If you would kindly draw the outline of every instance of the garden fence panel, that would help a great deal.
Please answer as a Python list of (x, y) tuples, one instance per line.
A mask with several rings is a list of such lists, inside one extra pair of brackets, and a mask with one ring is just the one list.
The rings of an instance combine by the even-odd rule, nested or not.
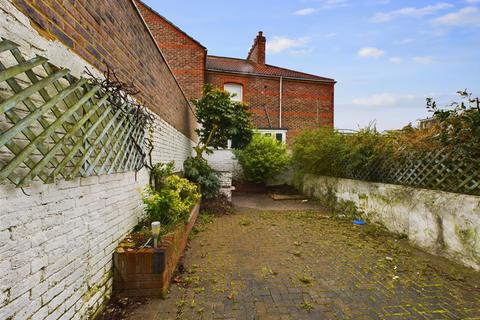
[(86, 79), (73, 77), (67, 69), (59, 68), (49, 63), (47, 58), (39, 56), (26, 60), (20, 51), (18, 45), (4, 38), (0, 43), (0, 183), (7, 179), (17, 186), (27, 186), (35, 179), (39, 179), (45, 183), (50, 183), (58, 179), (70, 179), (77, 177), (138, 170), (143, 167), (145, 153), (143, 152), (144, 128), (134, 117), (136, 105), (126, 102), (120, 107), (110, 101), (110, 96), (98, 86), (93, 85)]
[(344, 171), (344, 178), (364, 180), (368, 181), (403, 185), (420, 188), (446, 191), (450, 192), (474, 195), (480, 196), (480, 159), (473, 159), (465, 155), (461, 152), (447, 148), (443, 148), (435, 151), (422, 152), (418, 151), (414, 152), (410, 151), (396, 156), (385, 156), (374, 161), (362, 169), (355, 172)]

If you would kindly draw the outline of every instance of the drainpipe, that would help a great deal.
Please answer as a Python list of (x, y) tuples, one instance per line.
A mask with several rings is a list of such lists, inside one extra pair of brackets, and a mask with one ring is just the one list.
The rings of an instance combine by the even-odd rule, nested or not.
[(279, 92), (279, 128), (282, 128), (282, 104), (283, 86), (283, 77), (280, 77)]

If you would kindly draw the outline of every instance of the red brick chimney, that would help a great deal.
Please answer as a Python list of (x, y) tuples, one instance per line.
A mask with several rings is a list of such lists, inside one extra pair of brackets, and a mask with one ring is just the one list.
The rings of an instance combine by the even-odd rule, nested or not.
[(265, 64), (266, 54), (265, 55), (266, 47), (266, 39), (263, 35), (263, 31), (259, 31), (258, 35), (257, 35), (247, 57), (247, 60), (250, 60), (259, 64), (263, 65)]

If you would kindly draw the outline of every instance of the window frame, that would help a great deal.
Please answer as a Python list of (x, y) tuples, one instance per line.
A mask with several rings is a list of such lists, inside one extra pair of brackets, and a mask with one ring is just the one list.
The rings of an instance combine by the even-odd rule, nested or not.
[(241, 96), (239, 98), (239, 96), (236, 92), (232, 92), (236, 94), (236, 95), (232, 100), (240, 102), (244, 102), (244, 84), (236, 82), (225, 82), (223, 85), (223, 90), (231, 94), (233, 93), (225, 88), (228, 86), (236, 86), (240, 88), (240, 92)]
[(287, 133), (288, 130), (284, 129), (257, 129), (256, 132), (262, 135), (268, 135), (274, 138), (279, 141), (281, 140), (276, 139), (276, 135), (278, 134), (282, 134), (282, 138), (281, 142), (286, 143)]

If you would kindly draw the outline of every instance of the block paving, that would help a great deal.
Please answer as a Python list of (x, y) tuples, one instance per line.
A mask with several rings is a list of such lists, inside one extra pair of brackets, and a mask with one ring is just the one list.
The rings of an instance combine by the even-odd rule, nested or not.
[(129, 319), (362, 319), (480, 319), (480, 277), (477, 272), (423, 252), (409, 245), (407, 240), (394, 236), (373, 225), (355, 226), (347, 219), (341, 220), (333, 218), (326, 212), (316, 211), (265, 211), (249, 208), (236, 208), (236, 214), (211, 218), (203, 216), (190, 243), (190, 247), (184, 259), (185, 272), (178, 275), (179, 284), (173, 284), (168, 298), (151, 300), (129, 312)]

